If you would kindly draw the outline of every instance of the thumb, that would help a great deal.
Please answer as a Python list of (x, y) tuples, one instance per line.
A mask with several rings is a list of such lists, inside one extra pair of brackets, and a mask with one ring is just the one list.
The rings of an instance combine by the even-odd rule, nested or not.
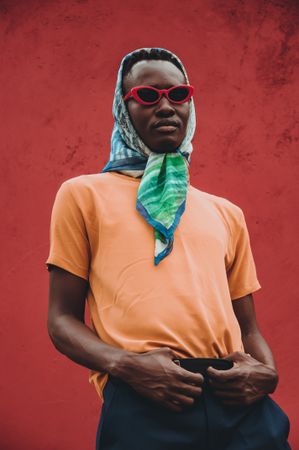
[(235, 362), (239, 362), (243, 361), (248, 358), (248, 355), (242, 352), (238, 351), (230, 354), (223, 358), (224, 359), (229, 360)]

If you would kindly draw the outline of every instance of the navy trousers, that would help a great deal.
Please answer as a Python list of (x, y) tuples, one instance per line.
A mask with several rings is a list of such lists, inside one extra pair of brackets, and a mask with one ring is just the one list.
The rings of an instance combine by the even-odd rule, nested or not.
[(114, 377), (109, 376), (108, 381), (104, 388), (104, 399), (96, 439), (96, 450), (291, 450), (287, 440), (290, 426), (288, 418), (278, 405), (268, 396), (253, 405), (244, 407), (228, 406), (223, 405), (213, 394), (208, 386), (204, 387), (201, 397), (197, 398), (192, 406), (182, 412), (173, 412), (140, 395), (126, 383)]

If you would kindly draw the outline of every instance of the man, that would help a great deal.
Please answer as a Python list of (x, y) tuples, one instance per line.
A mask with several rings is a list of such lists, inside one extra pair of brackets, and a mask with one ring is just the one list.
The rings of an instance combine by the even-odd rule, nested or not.
[[(76, 362), (91, 369), (90, 379), (104, 402), (97, 435), (97, 450), (222, 450), (258, 450), (290, 449), (287, 440), (289, 425), (288, 418), (269, 396), (276, 388), (278, 377), (272, 354), (256, 323), (252, 293), (261, 287), (257, 278), (244, 216), (240, 208), (227, 200), (201, 191), (190, 185), (188, 172), (195, 124), (193, 90), (181, 61), (169, 51), (157, 48), (137, 50), (124, 57), (119, 70), (114, 101), (114, 124), (110, 160), (101, 174), (79, 176), (63, 183), (57, 194), (51, 219), (51, 248), (47, 262), (50, 274), (49, 315), (48, 326), (51, 339), (58, 350)], [(234, 367), (226, 371), (209, 368), (207, 376), (185, 370), (175, 363), (174, 358), (225, 358), (234, 362)], [(93, 331), (84, 324), (84, 309), (87, 296)]]

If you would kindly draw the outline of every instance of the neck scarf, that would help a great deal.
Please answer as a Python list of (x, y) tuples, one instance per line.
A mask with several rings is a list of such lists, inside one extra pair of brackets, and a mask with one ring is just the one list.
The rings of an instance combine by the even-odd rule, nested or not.
[[(142, 51), (150, 52), (152, 48), (142, 48), (126, 55), (121, 62), (118, 74), (113, 105), (114, 125), (111, 140), (111, 149), (109, 161), (101, 172), (116, 171), (137, 178), (142, 176), (138, 191), (136, 206), (138, 211), (153, 228), (155, 241), (154, 264), (156, 265), (172, 251), (174, 240), (174, 232), (185, 209), (187, 192), (189, 184), (189, 167), (192, 148), (191, 142), (194, 134), (196, 121), (193, 99), (189, 100), (190, 110), (185, 138), (179, 147), (172, 153), (156, 153), (149, 149), (138, 135), (131, 121), (125, 104), (123, 100), (122, 83), (123, 64), (131, 55)], [(174, 57), (180, 65), (188, 83), (188, 78), (182, 63), (176, 55), (164, 49), (156, 48), (156, 50), (165, 50)]]

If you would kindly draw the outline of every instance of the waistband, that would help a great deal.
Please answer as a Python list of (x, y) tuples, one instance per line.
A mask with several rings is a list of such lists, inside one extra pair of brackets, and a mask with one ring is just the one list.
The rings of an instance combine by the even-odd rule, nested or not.
[[(130, 389), (133, 389), (132, 386), (127, 383), (121, 379), (117, 377), (113, 376), (109, 374), (107, 382), (111, 381), (110, 382), (114, 385), (117, 386), (121, 386), (126, 387)], [(204, 381), (202, 387), (205, 391), (211, 391), (211, 388), (208, 382), (208, 381), (207, 377), (204, 377)]]

